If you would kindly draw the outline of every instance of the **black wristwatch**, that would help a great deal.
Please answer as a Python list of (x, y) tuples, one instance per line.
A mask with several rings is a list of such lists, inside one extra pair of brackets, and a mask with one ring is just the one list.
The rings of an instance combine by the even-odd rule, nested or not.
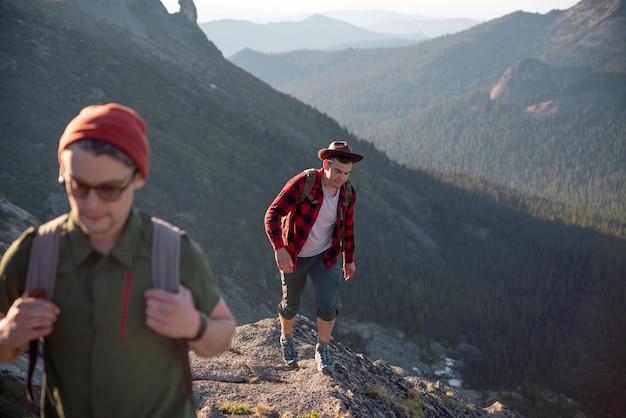
[(208, 318), (205, 312), (199, 311), (200, 317), (200, 325), (196, 334), (196, 335), (192, 338), (187, 341), (193, 342), (198, 340), (201, 339), (205, 332), (207, 327), (208, 319)]

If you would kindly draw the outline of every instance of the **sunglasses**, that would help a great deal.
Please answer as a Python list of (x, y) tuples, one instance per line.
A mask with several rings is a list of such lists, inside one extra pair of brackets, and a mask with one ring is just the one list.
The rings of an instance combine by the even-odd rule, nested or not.
[(137, 169), (131, 173), (130, 177), (123, 186), (108, 183), (104, 183), (95, 185), (90, 185), (70, 176), (67, 180), (63, 175), (58, 177), (59, 184), (69, 185), (68, 191), (76, 198), (84, 198), (88, 196), (89, 192), (93, 189), (101, 200), (108, 201), (114, 201), (118, 199), (124, 190), (125, 191), (130, 186), (137, 172)]

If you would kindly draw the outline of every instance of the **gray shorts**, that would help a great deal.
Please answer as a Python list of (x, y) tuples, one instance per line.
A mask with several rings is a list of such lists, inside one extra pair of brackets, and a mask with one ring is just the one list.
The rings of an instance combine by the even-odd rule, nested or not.
[(322, 253), (312, 257), (299, 257), (297, 261), (297, 268), (291, 273), (281, 272), (282, 292), (282, 299), (278, 306), (278, 313), (287, 320), (294, 318), (299, 310), (308, 275), (314, 287), (316, 303), (316, 316), (325, 321), (333, 321), (338, 314), (337, 299), (342, 279), (342, 272), (339, 260), (330, 269), (326, 267)]

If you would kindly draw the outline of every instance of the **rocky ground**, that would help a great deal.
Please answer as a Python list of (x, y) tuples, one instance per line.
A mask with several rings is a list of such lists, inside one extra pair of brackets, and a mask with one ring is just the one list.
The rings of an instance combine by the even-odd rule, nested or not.
[(280, 330), (277, 319), (271, 318), (240, 326), (229, 352), (215, 359), (203, 359), (191, 354), (191, 363), (194, 380), (194, 390), (199, 406), (198, 417), (224, 417), (228, 408), (248, 408), (252, 415), (282, 417), (311, 416), (316, 413), (323, 417), (517, 417), (514, 413), (499, 403), (495, 403), (488, 408), (480, 408), (449, 386), (402, 374), (382, 361), (372, 361), (342, 345), (331, 342), (331, 350), (335, 364), (335, 373), (331, 377), (317, 372), (313, 357), (316, 338), (314, 322), (299, 316), (296, 322), (294, 337), (298, 344), (301, 360), (299, 369), (292, 370), (283, 365), (278, 344)]

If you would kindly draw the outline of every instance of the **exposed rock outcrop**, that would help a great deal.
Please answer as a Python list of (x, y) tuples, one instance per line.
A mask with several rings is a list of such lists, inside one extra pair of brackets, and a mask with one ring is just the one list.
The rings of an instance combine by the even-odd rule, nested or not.
[(23, 209), (6, 200), (4, 197), (0, 196), (0, 259), (8, 247), (24, 230), (30, 226), (38, 224), (38, 222), (34, 216)]
[(382, 361), (372, 361), (342, 345), (331, 342), (331, 351), (335, 364), (335, 372), (332, 377), (317, 372), (314, 357), (316, 338), (315, 324), (306, 318), (298, 315), (294, 335), (297, 342), (301, 359), (299, 370), (291, 370), (283, 365), (278, 344), (280, 332), (278, 320), (273, 318), (238, 327), (237, 334), (229, 351), (222, 356), (212, 359), (202, 359), (192, 353), (190, 357), (194, 382), (194, 392), (198, 401), (199, 417), (211, 418), (225, 416), (220, 410), (224, 405), (244, 405), (263, 416), (280, 416), (289, 417), (316, 411), (321, 417), (400, 417), (423, 416), (432, 418), (443, 417), (514, 417), (518, 416), (500, 403), (484, 409), (463, 398), (450, 387), (413, 377), (404, 377)]
[[(221, 58), (221, 54), (207, 38), (203, 31), (197, 25), (197, 10), (193, 0), (179, 0), (180, 11), (170, 14), (159, 0), (70, 0), (68, 10), (77, 9), (86, 16), (102, 23), (116, 27), (122, 32), (128, 32), (127, 40), (139, 44), (141, 48), (154, 54), (165, 60), (174, 61), (178, 65), (188, 62), (191, 68), (196, 67), (204, 67), (213, 60), (216, 54)], [(50, 16), (51, 19), (59, 19), (54, 16)]]
[(491, 89), (490, 99), (500, 103), (510, 103), (519, 102), (543, 94), (561, 91), (583, 82), (591, 76), (592, 72), (590, 68), (578, 67), (556, 69), (534, 58), (528, 58), (517, 62), (507, 69), (495, 86)]
[(593, 71), (590, 67), (576, 67), (554, 68), (534, 58), (529, 58), (519, 61), (507, 69), (491, 90), (490, 99), (500, 104), (509, 105), (522, 105), (522, 111), (531, 116), (553, 115), (562, 111), (573, 111), (603, 104), (613, 105), (622, 101), (626, 91), (625, 76), (621, 74), (613, 74)]
[(192, 22), (197, 23), (197, 11), (193, 0), (179, 0), (180, 9), (180, 13)]

